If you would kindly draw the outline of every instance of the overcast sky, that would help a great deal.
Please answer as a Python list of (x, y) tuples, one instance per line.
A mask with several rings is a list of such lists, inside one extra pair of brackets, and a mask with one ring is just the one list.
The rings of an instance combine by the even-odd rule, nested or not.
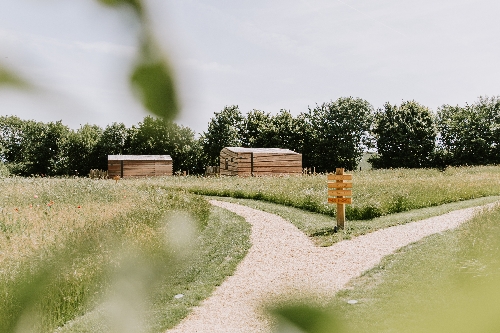
[[(379, 109), (386, 101), (397, 105), (403, 100), (415, 100), (435, 110), (442, 104), (462, 105), (473, 102), (481, 95), (493, 96), (500, 95), (500, 1), (496, 0), (369, 0), (248, 1), (200, 0), (152, 0), (146, 2), (155, 33), (174, 66), (182, 103), (182, 114), (177, 121), (199, 133), (205, 130), (211, 117), (227, 105), (239, 105), (242, 112), (258, 109), (275, 114), (281, 109), (288, 109), (295, 115), (319, 104), (345, 96), (361, 97)], [(122, 122), (129, 126), (139, 123), (147, 114), (131, 94), (127, 79), (136, 54), (137, 27), (132, 17), (126, 13), (102, 7), (92, 0), (2, 0), (0, 15), (0, 64), (14, 70), (40, 88), (30, 93), (7, 89), (0, 90), (0, 114), (47, 122), (60, 120), (74, 129), (86, 123), (104, 126), (113, 122)]]

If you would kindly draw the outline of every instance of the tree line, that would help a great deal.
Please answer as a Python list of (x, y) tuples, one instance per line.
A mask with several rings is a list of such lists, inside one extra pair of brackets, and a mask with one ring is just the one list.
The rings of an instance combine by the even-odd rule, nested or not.
[(375, 168), (414, 168), (496, 164), (500, 163), (500, 97), (481, 97), (473, 104), (462, 106), (443, 105), (434, 113), (428, 108), (414, 101), (403, 101), (399, 106), (387, 103), (376, 111), (368, 101), (359, 98), (343, 97), (317, 106), (295, 116), (285, 109), (274, 115), (260, 110), (252, 110), (244, 114), (235, 106), (227, 106), (211, 118), (206, 131), (197, 138), (194, 131), (169, 120), (155, 118), (148, 116), (140, 123), (129, 128), (122, 123), (114, 123), (103, 129), (99, 126), (86, 124), (74, 131), (60, 121), (47, 123), (21, 119), (15, 116), (0, 116), (0, 159), (8, 168), (11, 173), (24, 176), (35, 175), (87, 175), (91, 169), (107, 169), (107, 155), (120, 154), (171, 154), (175, 170), (198, 174), (203, 173), (206, 166), (217, 166), (221, 148), (232, 146), (290, 149), (303, 154), (303, 166), (313, 168), (318, 172), (329, 172), (340, 166), (354, 171), (365, 151), (377, 151), (370, 161)]

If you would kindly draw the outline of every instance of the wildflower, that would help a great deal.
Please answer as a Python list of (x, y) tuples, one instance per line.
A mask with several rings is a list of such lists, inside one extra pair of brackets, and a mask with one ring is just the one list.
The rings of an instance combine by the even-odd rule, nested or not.
[(38, 197), (38, 195), (35, 194), (34, 197), (36, 200)]
[(51, 207), (54, 203), (54, 201), (50, 201), (47, 205), (49, 207)]

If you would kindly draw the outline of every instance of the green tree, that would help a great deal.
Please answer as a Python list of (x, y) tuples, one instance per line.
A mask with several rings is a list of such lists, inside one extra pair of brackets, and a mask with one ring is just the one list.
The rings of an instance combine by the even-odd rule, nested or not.
[(316, 106), (314, 109), (309, 109), (309, 112), (303, 120), (309, 123), (304, 125), (308, 135), (307, 140), (304, 144), (307, 149), (304, 153), (305, 161), (304, 165), (316, 168), (316, 171), (323, 172), (333, 171), (337, 168), (341, 167), (350, 170), (354, 170), (362, 157), (363, 149), (363, 142), (370, 128), (373, 110), (373, 107), (365, 100), (359, 98), (347, 97), (343, 97), (333, 101)]
[(310, 136), (310, 128), (309, 123), (307, 120), (307, 114), (300, 113), (295, 119), (289, 111), (283, 109), (272, 118), (274, 133), (272, 140), (274, 147), (290, 149), (296, 152), (303, 153), (306, 151), (305, 146)]
[(444, 105), (438, 109), (438, 119), (437, 121), (440, 134), (439, 143), (440, 148), (447, 164), (458, 165), (481, 165), (500, 162), (500, 97), (480, 97), (478, 101), (471, 105), (466, 104), (465, 107)]
[(64, 159), (61, 155), (62, 153), (61, 148), (72, 131), (60, 121), (49, 123), (48, 124), (40, 123), (35, 128), (39, 129), (35, 131), (29, 131), (24, 135), (29, 136), (27, 140), (35, 143), (30, 146), (28, 160), (30, 160), (32, 166), (30, 174), (41, 174), (53, 176), (56, 175), (61, 175), (66, 168), (64, 164)]
[(25, 176), (34, 175), (55, 175), (59, 173), (60, 162), (59, 149), (61, 142), (69, 132), (69, 128), (63, 125), (60, 121), (47, 124), (30, 120), (23, 120), (14, 116), (0, 118), (0, 135), (1, 159), (7, 163), (12, 173)]
[(413, 168), (427, 167), (431, 166), (437, 133), (435, 123), (434, 116), (428, 108), (414, 101), (408, 101), (403, 103), (399, 106), (386, 103), (383, 108), (378, 110), (375, 115), (373, 131), (376, 141), (378, 155), (371, 160), (375, 167), (388, 168), (392, 167)]
[(242, 131), (244, 118), (239, 109), (238, 106), (232, 105), (234, 106), (227, 106), (220, 112), (216, 112), (209, 122), (207, 132), (204, 132), (202, 136), (202, 145), (206, 160), (207, 163), (214, 166), (219, 165), (219, 159), (220, 151), (225, 147), (242, 145)]
[(2, 116), (0, 119), (0, 136), (1, 158), (3, 162), (10, 163), (15, 163), (23, 160), (22, 153), (23, 140), (24, 138), (23, 132), (25, 124), (25, 121), (15, 116)]
[(130, 141), (129, 138), (130, 134), (130, 130), (122, 123), (117, 123), (115, 122), (105, 128), (101, 136), (99, 141), (96, 146), (96, 150), (97, 158), (96, 168), (106, 170), (107, 168), (108, 155), (117, 155), (126, 154), (129, 148)]
[(191, 173), (200, 173), (201, 146), (195, 138), (195, 133), (187, 127), (181, 126), (171, 121), (162, 119), (158, 119), (148, 116), (136, 127), (132, 127), (130, 134), (130, 145), (128, 148), (129, 153), (134, 154), (142, 154), (171, 155), (173, 162), (173, 167), (175, 171), (188, 171)]
[(75, 132), (72, 131), (62, 145), (61, 150), (61, 155), (62, 163), (66, 167), (60, 171), (64, 174), (69, 175), (85, 176), (89, 173), (90, 169), (94, 169), (98, 167), (98, 157), (96, 148), (103, 131), (99, 126), (93, 125), (85, 124)]
[(273, 142), (275, 131), (273, 124), (271, 115), (262, 111), (253, 109), (255, 110), (248, 112), (241, 125), (241, 145), (245, 147), (262, 148), (269, 148), (275, 146), (275, 142)]

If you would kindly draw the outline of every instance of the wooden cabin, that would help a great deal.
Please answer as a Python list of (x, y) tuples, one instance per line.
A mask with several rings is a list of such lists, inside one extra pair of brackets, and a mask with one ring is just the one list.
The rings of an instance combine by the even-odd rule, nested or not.
[(220, 175), (235, 176), (258, 176), (271, 175), (298, 174), (302, 174), (302, 155), (291, 150), (278, 148), (253, 148), (227, 147), (221, 150), (220, 157)]
[(133, 177), (144, 177), (167, 176), (171, 176), (173, 173), (173, 167), (172, 158), (168, 155), (108, 155), (108, 177), (112, 178), (118, 176), (122, 178)]

